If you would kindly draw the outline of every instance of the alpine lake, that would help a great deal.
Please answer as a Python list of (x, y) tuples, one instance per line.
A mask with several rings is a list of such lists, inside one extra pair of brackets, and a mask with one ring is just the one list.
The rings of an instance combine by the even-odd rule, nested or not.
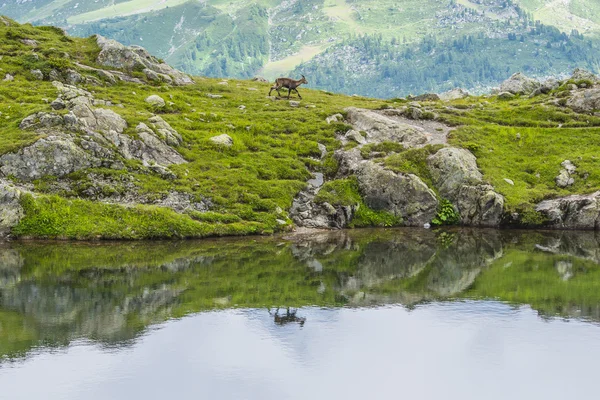
[(458, 229), (428, 230), (403, 228), (300, 233), (288, 236), (227, 238), (194, 241), (118, 242), (65, 242), (17, 241), (0, 244), (0, 399), (326, 399), (592, 399), (600, 396), (595, 379), (600, 359), (600, 234), (595, 232)]

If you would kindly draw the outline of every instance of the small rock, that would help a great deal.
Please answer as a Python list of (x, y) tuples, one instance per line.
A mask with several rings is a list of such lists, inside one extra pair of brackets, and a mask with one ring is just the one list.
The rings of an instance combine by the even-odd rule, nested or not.
[(222, 95), (218, 95), (209, 93), (207, 93), (207, 97), (214, 99), (219, 99), (224, 97)]
[(34, 70), (31, 70), (30, 72), (34, 77), (35, 79), (39, 80), (43, 80), (44, 78), (44, 76), (42, 72), (38, 69)]
[(38, 42), (36, 40), (30, 39), (21, 39), (21, 42), (26, 45), (33, 47), (37, 47), (38, 46)]
[(165, 107), (166, 104), (164, 99), (161, 97), (157, 95), (151, 95), (145, 99), (146, 103), (159, 108)]
[(326, 122), (329, 124), (333, 122), (338, 122), (343, 120), (343, 115), (338, 113), (339, 114), (335, 114), (326, 118)]
[(424, 229), (430, 229), (431, 226), (430, 223), (425, 223), (423, 226)]
[(293, 107), (297, 107), (301, 104), (300, 103), (299, 101), (294, 101), (290, 100), (289, 103), (290, 106)]
[(210, 140), (214, 143), (228, 147), (231, 147), (234, 143), (232, 138), (228, 135), (227, 134), (223, 134), (221, 135), (215, 136), (210, 138)]
[(228, 85), (228, 82), (227, 81), (223, 81), (218, 83), (220, 85)]
[(52, 109), (57, 110), (61, 110), (67, 107), (66, 106), (66, 105), (62, 99), (58, 99), (57, 97), (57, 99), (53, 101), (50, 105)]
[(345, 138), (350, 140), (354, 140), (356, 142), (360, 144), (365, 144), (368, 142), (367, 141), (358, 131), (354, 130), (350, 130), (345, 134)]
[(238, 109), (243, 110), (247, 109), (246, 108), (246, 106), (244, 105), (240, 105), (238, 108)]
[(514, 99), (515, 95), (509, 92), (502, 92), (498, 94), (498, 99), (505, 100), (509, 100)]
[(285, 225), (287, 224), (286, 221), (280, 219), (276, 219), (276, 222), (280, 225)]
[(577, 168), (570, 160), (566, 160), (562, 162), (561, 165), (569, 174), (573, 174), (576, 170)]
[(514, 181), (510, 179), (506, 178), (504, 178), (504, 181), (509, 184), (509, 185), (514, 186)]
[(15, 80), (13, 79), (15, 78), (11, 75), (7, 73), (4, 78), (3, 81), (8, 82)]

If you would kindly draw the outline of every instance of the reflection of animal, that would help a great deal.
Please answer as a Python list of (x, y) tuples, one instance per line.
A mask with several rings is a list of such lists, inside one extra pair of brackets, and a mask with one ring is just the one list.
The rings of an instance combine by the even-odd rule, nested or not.
[(290, 97), (291, 91), (293, 90), (297, 93), (299, 98), (302, 98), (297, 89), (301, 84), (308, 84), (308, 82), (302, 74), (302, 79), (298, 80), (294, 80), (290, 78), (277, 78), (269, 93), (270, 97), (272, 90), (276, 90), (279, 96), (281, 97), (279, 90), (282, 88), (288, 88), (288, 100)]
[(297, 317), (296, 314), (297, 310), (295, 311), (290, 311), (290, 308), (288, 307), (285, 314), (280, 315), (278, 307), (274, 314), (269, 310), (269, 314), (274, 316), (274, 320), (275, 324), (282, 326), (291, 323), (297, 322), (302, 327), (307, 319), (303, 317)]

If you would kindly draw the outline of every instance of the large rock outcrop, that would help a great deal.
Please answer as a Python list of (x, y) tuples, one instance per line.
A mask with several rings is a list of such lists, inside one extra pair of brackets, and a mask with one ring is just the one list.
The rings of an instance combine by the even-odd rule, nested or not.
[(367, 162), (359, 169), (357, 176), (360, 192), (367, 206), (375, 210), (382, 210), (403, 218), (403, 225), (410, 226), (422, 226), (432, 220), (436, 213), (438, 202), (435, 194), (418, 176), (411, 174), (400, 174), (386, 169), (379, 165), (372, 162)]
[(588, 195), (574, 195), (556, 199), (542, 201), (534, 208), (547, 219), (546, 226), (551, 228), (562, 229), (600, 229), (600, 192), (596, 192)]
[(42, 112), (28, 116), (20, 124), (21, 129), (34, 131), (43, 138), (16, 152), (4, 154), (0, 158), (0, 172), (5, 176), (13, 176), (24, 181), (30, 181), (49, 175), (60, 177), (79, 170), (101, 166), (120, 169), (125, 167), (119, 159), (138, 160), (163, 176), (174, 177), (165, 167), (186, 162), (183, 158), (173, 147), (181, 144), (181, 136), (165, 121), (159, 116), (153, 116), (148, 120), (149, 126), (142, 122), (136, 127), (137, 139), (124, 133), (128, 123), (117, 113), (109, 109), (95, 107), (95, 104), (107, 104), (97, 100), (87, 91), (57, 82), (53, 82), (59, 93), (59, 98), (52, 104), (60, 104), (68, 109), (69, 113), (64, 115)]
[(348, 122), (351, 123), (356, 131), (364, 131), (368, 142), (372, 143), (389, 142), (403, 143), (407, 147), (414, 147), (418, 145), (424, 145), (427, 141), (427, 137), (424, 131), (413, 126), (397, 121), (389, 116), (383, 115), (372, 110), (353, 108), (346, 109)]
[(17, 225), (24, 213), (22, 206), (20, 204), (20, 200), (21, 192), (13, 185), (4, 180), (0, 180), (0, 239), (3, 237), (8, 235), (13, 227)]
[(175, 69), (165, 63), (160, 61), (143, 48), (138, 46), (125, 46), (117, 41), (96, 35), (97, 43), (101, 49), (97, 59), (98, 64), (105, 66), (131, 71), (141, 69), (149, 80), (163, 81), (175, 85), (188, 85), (193, 83), (192, 78), (182, 72)]
[(500, 92), (506, 92), (514, 94), (524, 94), (528, 95), (534, 92), (541, 87), (540, 82), (534, 79), (528, 77), (521, 73), (515, 73), (509, 78), (503, 82), (500, 86)]
[(434, 184), (438, 189), (442, 197), (446, 198), (454, 204), (461, 217), (461, 222), (466, 225), (495, 226), (499, 225), (503, 213), (504, 199), (500, 194), (496, 193), (492, 186), (484, 183), (482, 175), (478, 170), (475, 156), (465, 149), (447, 147), (440, 150), (428, 158), (428, 165)]

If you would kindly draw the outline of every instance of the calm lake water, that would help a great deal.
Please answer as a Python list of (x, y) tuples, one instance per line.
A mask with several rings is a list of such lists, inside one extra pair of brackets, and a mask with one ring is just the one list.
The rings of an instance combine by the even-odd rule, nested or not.
[(400, 398), (423, 399), (592, 399), (600, 396), (596, 379), (600, 356), (600, 235), (592, 232), (558, 232), (471, 230), (433, 231), (404, 229), (348, 231), (290, 237), (142, 243), (12, 243), (0, 245), (0, 399), (369, 399)]

